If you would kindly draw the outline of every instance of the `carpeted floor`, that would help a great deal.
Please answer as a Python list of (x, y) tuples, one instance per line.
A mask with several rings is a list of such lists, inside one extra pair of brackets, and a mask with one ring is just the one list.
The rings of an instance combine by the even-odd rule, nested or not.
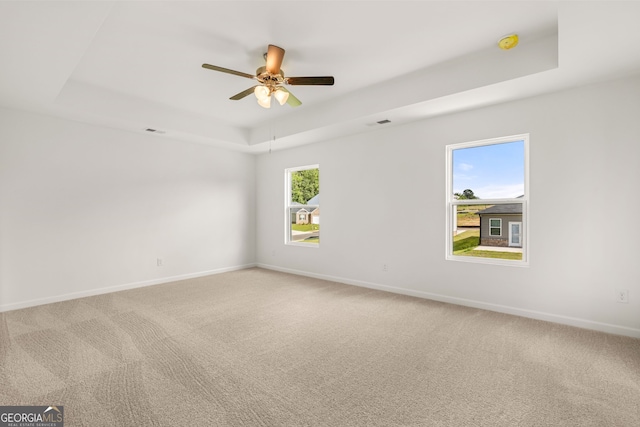
[(0, 315), (0, 405), (64, 405), (65, 426), (578, 426), (640, 426), (640, 340), (270, 271), (257, 268), (8, 312)]

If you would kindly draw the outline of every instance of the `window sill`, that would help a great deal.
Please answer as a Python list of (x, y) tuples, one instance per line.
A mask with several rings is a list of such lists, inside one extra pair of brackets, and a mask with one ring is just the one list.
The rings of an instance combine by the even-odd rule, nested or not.
[(495, 258), (477, 257), (471, 256), (449, 255), (445, 256), (447, 261), (456, 261), (469, 263), (473, 263), (495, 265), (517, 267), (529, 267), (529, 263), (528, 260), (512, 260)]
[(286, 242), (285, 245), (290, 246), (308, 247), (315, 248), (319, 248), (320, 244), (318, 243), (311, 243), (291, 242)]

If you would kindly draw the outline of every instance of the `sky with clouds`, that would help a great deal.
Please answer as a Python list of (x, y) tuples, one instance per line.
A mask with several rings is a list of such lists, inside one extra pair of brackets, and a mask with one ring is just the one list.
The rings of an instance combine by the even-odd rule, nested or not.
[(520, 141), (459, 149), (453, 150), (453, 193), (461, 193), (466, 189), (471, 189), (478, 198), (485, 199), (515, 198), (524, 194), (524, 141)]

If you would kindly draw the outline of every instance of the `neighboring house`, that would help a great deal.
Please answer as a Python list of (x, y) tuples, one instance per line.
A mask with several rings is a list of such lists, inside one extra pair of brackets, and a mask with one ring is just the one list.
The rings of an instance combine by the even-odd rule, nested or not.
[(317, 208), (311, 212), (311, 220), (312, 224), (320, 224), (320, 209), (319, 207)]
[(522, 204), (518, 203), (512, 204), (496, 205), (477, 212), (480, 218), (480, 245), (489, 246), (512, 247), (522, 247)]
[(309, 224), (310, 220), (311, 213), (304, 208), (299, 209), (295, 214), (295, 223), (298, 224)]
[(293, 202), (292, 205), (297, 205), (302, 207), (299, 208), (291, 208), (290, 212), (291, 214), (291, 223), (296, 224), (300, 224), (300, 215), (297, 214), (301, 212), (301, 211), (305, 211), (301, 213), (308, 213), (308, 211), (301, 206), (304, 206), (303, 205), (297, 202)]
[(320, 207), (314, 208), (308, 205), (319, 205), (319, 194), (309, 200), (306, 205), (295, 202), (291, 205), (300, 205), (300, 208), (291, 208), (291, 219), (292, 223), (299, 224), (320, 224)]
[(318, 205), (318, 207), (311, 211), (310, 215), (311, 215), (310, 223), (315, 224), (320, 224), (320, 207), (319, 209), (320, 201), (320, 194), (317, 194), (317, 195), (310, 199), (307, 203), (307, 205)]

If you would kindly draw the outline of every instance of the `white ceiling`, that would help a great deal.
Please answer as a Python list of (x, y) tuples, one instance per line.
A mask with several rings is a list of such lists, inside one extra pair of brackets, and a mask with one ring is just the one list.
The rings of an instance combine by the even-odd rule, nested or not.
[[(172, 138), (262, 153), (275, 136), (274, 150), (377, 128), (377, 120), (388, 119), (394, 124), (534, 95), (639, 72), (640, 2), (512, 1), (290, 1), (198, 1), (116, 1), (112, 2), (72, 1), (0, 1), (0, 106), (25, 110), (142, 133), (149, 127), (167, 132), (158, 138)], [(255, 84), (252, 80), (201, 68), (203, 62), (252, 74), (261, 64), (268, 44), (275, 44), (287, 50), (281, 67), (288, 76), (335, 76), (335, 86), (302, 86), (288, 87), (304, 103), (299, 107), (273, 105), (269, 111), (260, 107), (252, 95), (235, 102), (227, 98)], [(520, 35), (520, 45), (511, 51), (500, 51), (495, 43), (501, 36), (514, 32)]]

